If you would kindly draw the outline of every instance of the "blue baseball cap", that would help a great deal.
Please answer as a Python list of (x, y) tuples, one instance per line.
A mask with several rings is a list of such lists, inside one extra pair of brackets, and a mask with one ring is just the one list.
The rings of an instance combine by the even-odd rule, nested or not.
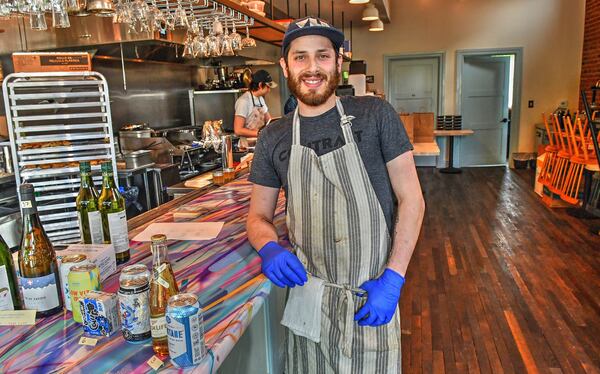
[(282, 46), (282, 55), (285, 55), (285, 52), (293, 40), (299, 37), (310, 35), (319, 35), (327, 38), (331, 41), (336, 52), (337, 53), (344, 42), (345, 36), (340, 30), (330, 25), (323, 20), (315, 17), (305, 17), (292, 21), (289, 25), (284, 35)]

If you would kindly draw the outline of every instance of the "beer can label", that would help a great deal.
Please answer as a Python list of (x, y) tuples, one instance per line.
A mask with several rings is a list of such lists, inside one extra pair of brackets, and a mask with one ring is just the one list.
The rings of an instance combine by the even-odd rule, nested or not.
[(119, 291), (119, 297), (120, 313), (123, 335), (126, 340), (135, 342), (145, 340), (151, 337), (149, 298), (149, 285), (140, 290), (136, 290), (137, 292), (121, 288)]

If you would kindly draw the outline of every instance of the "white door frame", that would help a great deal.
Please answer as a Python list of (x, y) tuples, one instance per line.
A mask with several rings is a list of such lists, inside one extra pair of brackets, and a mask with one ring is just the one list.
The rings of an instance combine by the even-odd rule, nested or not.
[[(461, 50), (456, 50), (456, 94), (455, 98), (456, 110), (457, 114), (462, 114), (461, 102), (462, 96), (462, 72), (466, 56), (480, 56), (504, 54), (511, 54), (515, 55), (514, 68), (513, 95), (513, 103), (511, 117), (511, 124), (510, 124), (507, 165), (509, 165), (512, 158), (512, 153), (518, 149), (519, 143), (519, 131), (520, 125), (521, 103), (522, 73), (523, 65), (523, 47), (517, 47), (513, 48), (501, 48), (483, 49)], [(454, 156), (456, 164), (460, 166), (460, 153), (455, 147)]]
[(427, 58), (436, 58), (438, 61), (438, 104), (437, 113), (439, 114), (443, 113), (444, 104), (443, 93), (444, 95), (445, 69), (445, 51), (439, 52), (412, 53), (404, 54), (394, 54), (392, 55), (384, 54), (384, 90), (388, 103), (390, 98), (389, 87), (389, 66), (391, 61), (396, 60), (413, 60)]

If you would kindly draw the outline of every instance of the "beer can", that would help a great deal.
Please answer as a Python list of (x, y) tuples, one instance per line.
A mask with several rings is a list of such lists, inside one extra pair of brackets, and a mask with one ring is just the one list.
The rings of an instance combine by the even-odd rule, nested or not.
[(60, 272), (62, 291), (63, 298), (65, 306), (67, 310), (72, 311), (72, 306), (69, 291), (68, 279), (68, 275), (72, 267), (79, 265), (89, 264), (90, 263), (85, 254), (75, 254), (73, 255), (69, 255), (62, 257), (60, 267)]
[(122, 333), (125, 340), (132, 343), (141, 343), (151, 338), (150, 311), (149, 303), (150, 277), (150, 273), (148, 269), (144, 264), (126, 266), (121, 272), (119, 279), (120, 286), (118, 293)]
[(72, 307), (73, 319), (77, 322), (82, 323), (82, 318), (79, 300), (83, 298), (91, 290), (100, 291), (99, 270), (96, 264), (89, 264), (79, 265), (73, 266), (68, 274), (68, 284)]
[(118, 329), (119, 323), (118, 299), (116, 294), (97, 291), (90, 291), (80, 302), (82, 313), (84, 332), (93, 336), (110, 336)]
[(206, 354), (203, 314), (196, 295), (189, 293), (184, 293), (170, 297), (167, 304), (166, 313), (167, 333), (169, 354), (174, 365), (178, 367), (187, 367), (197, 365)]

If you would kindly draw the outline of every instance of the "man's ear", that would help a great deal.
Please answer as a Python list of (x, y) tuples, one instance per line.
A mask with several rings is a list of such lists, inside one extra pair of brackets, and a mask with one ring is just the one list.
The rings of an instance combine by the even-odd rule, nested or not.
[(283, 57), (281, 57), (279, 62), (281, 67), (283, 71), (283, 73), (286, 79), (288, 78), (289, 73), (286, 61), (285, 60)]
[(337, 55), (337, 67), (338, 73), (341, 73), (342, 69), (343, 59), (343, 57), (341, 53)]

